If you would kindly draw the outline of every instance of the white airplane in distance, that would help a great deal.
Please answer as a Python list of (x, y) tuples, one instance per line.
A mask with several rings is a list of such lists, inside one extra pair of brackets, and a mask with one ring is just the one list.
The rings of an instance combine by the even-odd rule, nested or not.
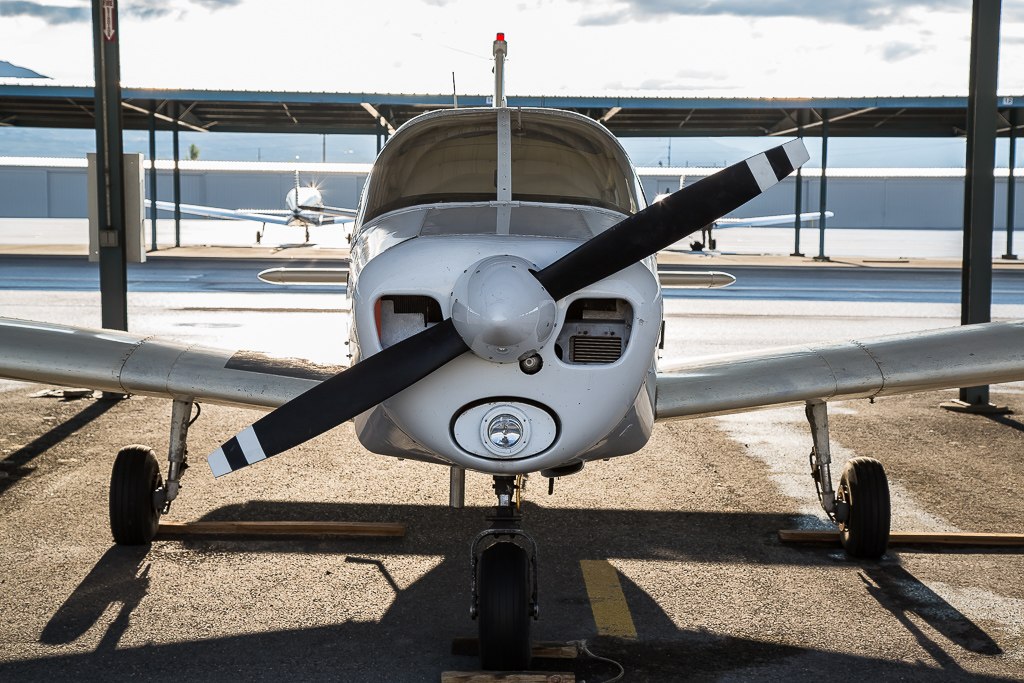
[[(319, 188), (314, 184), (300, 185), (299, 173), (296, 169), (294, 187), (287, 192), (285, 198), (285, 210), (245, 209), (231, 209), (189, 204), (179, 204), (182, 213), (219, 218), (256, 221), (264, 224), (256, 233), (256, 242), (260, 244), (267, 223), (297, 227), (302, 226), (305, 231), (305, 244), (310, 240), (309, 228), (315, 226), (351, 222), (356, 214), (356, 210), (325, 205)], [(155, 204), (159, 210), (174, 211), (176, 205), (172, 202), (157, 200)], [(147, 199), (146, 206), (150, 207), (154, 203)]]
[[(792, 224), (797, 217), (796, 213), (748, 217), (722, 217), (700, 229), (701, 239), (689, 242), (688, 248), (677, 245), (670, 245), (664, 251), (687, 251), (700, 252), (706, 248), (713, 251), (717, 249), (717, 242), (713, 234), (714, 229), (722, 229), (746, 227), (764, 227), (777, 225)], [(820, 220), (822, 212), (801, 212), (799, 216), (800, 223)], [(670, 194), (664, 193), (656, 196), (654, 201), (659, 202)], [(834, 216), (834, 211), (824, 211), (825, 218), (830, 218)]]
[(168, 464), (164, 477), (152, 449), (133, 445), (122, 449), (115, 458), (110, 489), (111, 531), (117, 544), (148, 544), (179, 490), (194, 402), (205, 401), (267, 409), (267, 413), (207, 457), (216, 478), (280, 454), (351, 419), (360, 442), (373, 453), (427, 461), (450, 469), (450, 506), (463, 507), (466, 469), (492, 475), (496, 504), (487, 519), (492, 524), (472, 540), (470, 613), (477, 621), (483, 669), (525, 670), (531, 658), (530, 627), (539, 612), (538, 547), (524, 527), (517, 501), (524, 475), (535, 472), (550, 478), (578, 474), (589, 461), (628, 455), (644, 448), (657, 421), (717, 415), (788, 404), (804, 405), (810, 428), (811, 474), (825, 512), (838, 526), (844, 549), (855, 558), (880, 558), (888, 548), (891, 498), (883, 465), (872, 458), (853, 458), (833, 485), (827, 413), (828, 401), (1024, 380), (1024, 320), (662, 363), (658, 360), (664, 304), (654, 255), (780, 182), (809, 157), (798, 139), (746, 159), (646, 207), (635, 171), (617, 139), (601, 123), (569, 111), (506, 106), (503, 87), (504, 39), (495, 40), (495, 107), (440, 110), (422, 114), (399, 128), (378, 156), (364, 188), (350, 248), (351, 364), (346, 370), (242, 351), (207, 348), (112, 330), (93, 330), (33, 321), (0, 319), (0, 377), (168, 398), (172, 401)]

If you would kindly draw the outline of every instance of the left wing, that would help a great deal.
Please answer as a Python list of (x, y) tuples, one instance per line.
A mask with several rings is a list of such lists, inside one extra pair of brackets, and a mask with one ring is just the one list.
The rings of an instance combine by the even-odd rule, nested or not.
[(1024, 380), (1024, 321), (972, 325), (938, 330), (871, 338), (859, 341), (819, 344), (698, 359), (660, 370), (657, 378), (656, 419), (694, 418), (818, 400), (834, 400), (871, 397)]
[[(797, 214), (784, 214), (743, 218), (724, 217), (717, 220), (713, 226), (717, 229), (740, 227), (756, 227), (787, 224), (792, 224), (797, 217)], [(819, 220), (822, 212), (804, 212), (799, 215), (799, 220), (803, 222)], [(825, 217), (830, 218), (834, 216), (833, 211), (825, 211)]]
[(62, 386), (77, 385), (110, 392), (145, 395), (174, 399), (196, 399), (242, 407), (276, 408), (341, 371), (341, 367), (320, 365), (301, 360), (274, 358), (256, 352), (214, 349), (111, 330), (89, 329), (0, 317), (0, 377)]
[[(288, 225), (294, 216), (292, 211), (269, 211), (265, 212), (236, 209), (227, 209), (200, 205), (180, 204), (181, 213), (211, 217), (241, 220), (247, 220), (284, 225)], [(175, 211), (175, 203), (157, 200), (155, 204), (158, 209), (169, 211)], [(155, 202), (148, 199), (144, 201), (148, 208)]]

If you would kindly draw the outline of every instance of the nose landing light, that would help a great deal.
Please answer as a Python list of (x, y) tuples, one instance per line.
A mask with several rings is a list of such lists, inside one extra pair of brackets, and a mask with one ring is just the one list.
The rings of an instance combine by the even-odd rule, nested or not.
[(502, 456), (513, 455), (527, 445), (529, 439), (528, 422), (524, 423), (518, 416), (505, 412), (503, 412), (493, 417), (485, 416), (485, 424), (482, 435), (485, 446), (497, 455)]
[(528, 457), (543, 452), (552, 446), (558, 436), (559, 426), (554, 414), (540, 404), (509, 398), (488, 401), (467, 406), (458, 413), (452, 423), (452, 435), (459, 447), (472, 454), (497, 460)]

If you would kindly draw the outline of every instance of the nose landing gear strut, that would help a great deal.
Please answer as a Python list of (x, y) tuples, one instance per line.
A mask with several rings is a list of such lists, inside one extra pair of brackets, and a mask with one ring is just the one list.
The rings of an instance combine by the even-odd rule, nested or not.
[(517, 484), (514, 477), (494, 476), (494, 488), (499, 502), (487, 519), (492, 526), (477, 535), (471, 546), (472, 590), (470, 614), (478, 623), (481, 665), (484, 670), (523, 670), (528, 668), (531, 657), (530, 622), (539, 616), (537, 569), (537, 547), (535, 541), (521, 529), (521, 514), (515, 499)]

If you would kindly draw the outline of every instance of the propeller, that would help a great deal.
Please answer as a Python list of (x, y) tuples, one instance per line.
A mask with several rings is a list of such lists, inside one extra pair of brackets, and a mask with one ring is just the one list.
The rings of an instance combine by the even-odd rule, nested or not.
[[(502, 311), (491, 320), (446, 320), (366, 358), (262, 417), (212, 453), (207, 459), (216, 478), (292, 448), (364, 412), (409, 387), (468, 350), (493, 360), (493, 349), (514, 346), (517, 330), (507, 328), (508, 311)], [(735, 164), (682, 189), (622, 221), (533, 274), (544, 290), (541, 295), (556, 301), (625, 268), (682, 239), (766, 191), (810, 158), (802, 142), (795, 140)], [(523, 282), (499, 273), (498, 281), (508, 283)], [(526, 298), (523, 310), (539, 307)], [(524, 269), (517, 270), (516, 278), (522, 278)]]

